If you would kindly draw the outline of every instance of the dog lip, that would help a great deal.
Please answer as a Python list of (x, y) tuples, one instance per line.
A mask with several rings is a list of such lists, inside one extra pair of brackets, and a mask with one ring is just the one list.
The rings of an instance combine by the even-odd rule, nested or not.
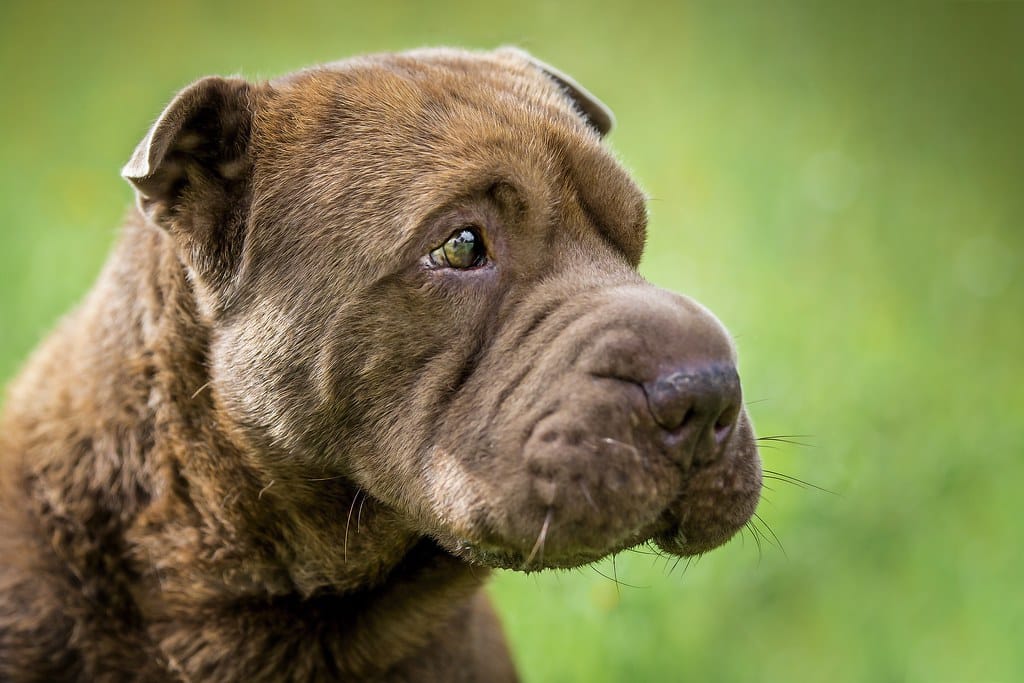
[(665, 532), (655, 536), (651, 539), (663, 552), (680, 557), (689, 557), (702, 554), (721, 546), (729, 540), (738, 532), (739, 528), (723, 534), (717, 534), (708, 538), (696, 539), (687, 535), (681, 525), (675, 525)]
[[(605, 543), (588, 547), (557, 548), (549, 545), (542, 556), (532, 552), (531, 543), (523, 544), (493, 533), (475, 538), (453, 534), (449, 531), (435, 537), (449, 552), (471, 563), (489, 567), (531, 572), (546, 569), (574, 568), (594, 562), (620, 551), (648, 544), (656, 545), (662, 552), (681, 557), (699, 555), (717, 548), (732, 539), (745, 523), (734, 524), (721, 519), (709, 520), (710, 526), (687, 524), (693, 504), (700, 505), (685, 488), (679, 495), (661, 509), (652, 511), (649, 519), (630, 531), (607, 539)], [(747, 502), (742, 502), (739, 507), (746, 507)], [(717, 505), (728, 505), (724, 500)], [(756, 500), (759, 496), (754, 494), (751, 499)]]
[(601, 548), (579, 548), (567, 553), (547, 553), (542, 557), (536, 553), (531, 554), (532, 549), (524, 549), (453, 537), (435, 539), (452, 554), (471, 563), (494, 568), (531, 572), (549, 569), (568, 569), (584, 566), (621, 551), (640, 546), (660, 537), (654, 528), (662, 528), (662, 523), (658, 521), (624, 538), (618, 539)]

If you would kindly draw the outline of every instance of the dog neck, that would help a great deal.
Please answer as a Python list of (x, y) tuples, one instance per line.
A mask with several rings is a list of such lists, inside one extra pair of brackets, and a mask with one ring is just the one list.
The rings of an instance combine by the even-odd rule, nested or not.
[[(179, 640), (184, 622), (211, 643), (240, 638), (282, 638), (281, 620), (294, 620), (296, 639), (313, 627), (321, 631), (332, 666), (353, 675), (372, 674), (426, 643), (434, 631), (461, 610), (487, 577), (418, 535), (397, 514), (343, 478), (269, 477), (240, 431), (220, 412), (205, 369), (210, 330), (200, 315), (185, 270), (166, 232), (135, 218), (88, 299), (64, 324), (76, 333), (55, 335), (61, 341), (42, 348), (12, 389), (3, 429), (24, 444), (48, 442), (30, 431), (41, 422), (19, 414), (17, 405), (30, 406), (37, 416), (41, 406), (78, 434), (74, 453), (26, 453), (24, 462), (33, 500), (45, 525), (50, 511), (61, 510), (64, 525), (73, 525), (68, 543), (54, 549), (68, 566), (118, 554), (120, 566), (101, 571), (71, 566), (71, 571), (97, 582), (97, 593), (117, 596), (132, 621), (140, 621), (168, 663), (183, 672), (202, 671), (203, 648)], [(94, 540), (91, 559), (83, 558), (74, 538)], [(52, 386), (52, 377), (74, 377), (66, 386)], [(210, 645), (210, 658), (225, 651)]]

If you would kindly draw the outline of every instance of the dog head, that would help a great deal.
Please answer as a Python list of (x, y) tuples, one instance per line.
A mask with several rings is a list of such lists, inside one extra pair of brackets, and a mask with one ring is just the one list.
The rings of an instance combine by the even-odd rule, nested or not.
[(271, 476), (331, 478), (351, 482), (458, 556), (487, 565), (526, 568), (577, 565), (652, 539), (665, 551), (682, 555), (702, 552), (728, 540), (754, 513), (762, 477), (751, 426), (742, 402), (733, 343), (718, 319), (696, 302), (647, 284), (637, 273), (645, 238), (645, 197), (601, 142), (613, 122), (610, 112), (573, 80), (515, 49), (483, 54), (435, 49), (354, 59), (259, 84), (213, 77), (191, 85), (168, 106), (124, 169), (146, 215), (173, 235), (212, 338), (207, 363), (219, 417), (245, 436), (253, 463)]

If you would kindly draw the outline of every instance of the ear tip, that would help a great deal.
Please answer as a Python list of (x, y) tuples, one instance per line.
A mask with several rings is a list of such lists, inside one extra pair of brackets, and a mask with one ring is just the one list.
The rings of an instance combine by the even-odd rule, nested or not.
[[(129, 160), (125, 163), (120, 172), (122, 177), (127, 180), (134, 183), (150, 176), (153, 172), (150, 161), (152, 133), (152, 128), (137, 146)], [(160, 123), (158, 122), (154, 127)]]
[(130, 160), (121, 168), (120, 173), (121, 177), (132, 182), (140, 180), (144, 178), (148, 175), (148, 169), (142, 166), (133, 159)]
[(566, 94), (574, 103), (588, 124), (592, 127), (604, 138), (615, 126), (616, 122), (614, 114), (610, 108), (576, 81), (564, 73), (551, 68), (548, 72), (560, 85)]
[(121, 169), (120, 173), (121, 177), (136, 186), (141, 182), (152, 175), (152, 171), (146, 159), (141, 159), (134, 156)]
[(535, 57), (525, 50), (514, 46), (504, 46), (495, 51), (499, 54), (511, 55), (520, 59), (524, 59), (543, 72), (557, 83), (565, 93), (575, 104), (585, 120), (593, 128), (603, 137), (611, 131), (617, 123), (611, 109), (573, 78), (560, 70)]
[(614, 129), (617, 123), (614, 113), (605, 106), (601, 105), (587, 112), (594, 124), (602, 135), (607, 135), (610, 131)]

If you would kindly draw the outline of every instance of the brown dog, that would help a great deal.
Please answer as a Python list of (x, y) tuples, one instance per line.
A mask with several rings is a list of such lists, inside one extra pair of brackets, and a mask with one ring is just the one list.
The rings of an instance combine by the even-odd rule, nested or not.
[(759, 460), (740, 394), (732, 343), (720, 323), (697, 303), (648, 285), (636, 272), (645, 236), (645, 198), (600, 142), (612, 123), (609, 112), (573, 81), (514, 49), (485, 54), (433, 50), (356, 59), (259, 84), (209, 77), (185, 89), (162, 114), (123, 171), (138, 190), (139, 206), (93, 292), (37, 352), (10, 390), (0, 435), (0, 679), (117, 681), (508, 680), (515, 677), (497, 622), (481, 590), (489, 566), (534, 569), (578, 566), (651, 539), (664, 551), (685, 556), (703, 552), (729, 539), (753, 514), (761, 484)]

